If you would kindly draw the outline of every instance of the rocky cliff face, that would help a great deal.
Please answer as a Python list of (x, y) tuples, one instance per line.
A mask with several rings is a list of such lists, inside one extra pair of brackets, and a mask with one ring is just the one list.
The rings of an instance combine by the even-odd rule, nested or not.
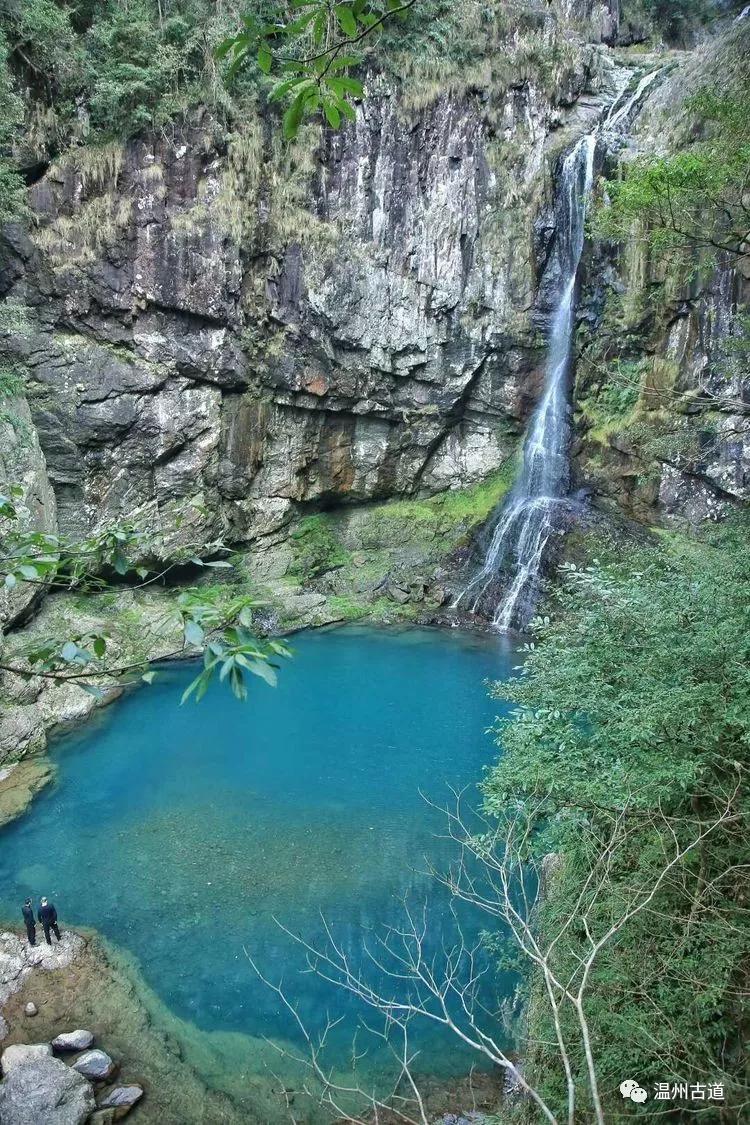
[[(602, 85), (591, 49), (581, 41), (577, 65), (557, 73), (551, 95), (529, 80), (503, 91), (489, 111), (482, 93), (446, 93), (415, 112), (375, 76), (356, 125), (333, 136), (310, 129), (292, 152), (284, 152), (262, 116), (229, 136), (210, 120), (163, 137), (92, 151), (80, 148), (49, 167), (30, 190), (34, 226), (8, 232), (2, 263), (2, 292), (25, 314), (25, 331), (5, 330), (2, 350), (24, 373), (28, 400), (65, 533), (79, 534), (112, 519), (135, 516), (179, 539), (216, 537), (245, 545), (278, 530), (301, 511), (474, 485), (507, 459), (538, 389), (540, 342), (532, 324), (536, 285), (533, 224), (547, 185), (555, 147), (550, 136), (576, 116), (563, 109)], [(595, 38), (606, 33), (605, 6), (594, 5)]]
[[(29, 191), (33, 223), (6, 229), (0, 253), (0, 352), (14, 378), (5, 394), (3, 476), (23, 483), (26, 524), (77, 537), (126, 518), (153, 532), (152, 556), (168, 559), (175, 547), (222, 539), (245, 555), (241, 574), (264, 580), (277, 624), (292, 626), (376, 613), (414, 614), (445, 603), (457, 562), (512, 480), (514, 452), (539, 389), (544, 351), (544, 315), (554, 296), (540, 281), (556, 233), (549, 220), (557, 159), (628, 77), (627, 64), (608, 44), (638, 38), (634, 22), (620, 21), (620, 4), (582, 1), (540, 8), (541, 30), (532, 46), (510, 40), (503, 75), (422, 88), (372, 75), (356, 123), (334, 135), (311, 126), (287, 149), (267, 115), (258, 112), (232, 132), (204, 113), (172, 133), (94, 149), (77, 148), (44, 169)], [(660, 455), (638, 430), (602, 416), (596, 372), (603, 356), (584, 347), (578, 382), (577, 479), (602, 498), (647, 521), (705, 519), (745, 492), (748, 470), (743, 417), (726, 410), (692, 456), (662, 443)], [(742, 281), (728, 267), (670, 288), (634, 245), (623, 256), (607, 251), (591, 264), (581, 313), (600, 339), (620, 332), (611, 301), (628, 294), (630, 351), (621, 354), (682, 393), (719, 378), (716, 360)], [(61, 714), (76, 721), (95, 704), (76, 689), (5, 682), (15, 702), (0, 723), (0, 754), (38, 748)], [(163, 639), (143, 646), (156, 607), (125, 592), (112, 604), (92, 603), (84, 612), (114, 619), (125, 658), (164, 652)], [(37, 630), (81, 621), (82, 606), (54, 597), (32, 627)], [(14, 594), (1, 607), (6, 621), (21, 620), (34, 601)], [(658, 316), (635, 298), (662, 285)], [(655, 117), (639, 144), (659, 135)]]
[[(576, 466), (579, 481), (607, 507), (615, 505), (637, 521), (693, 532), (707, 521), (721, 520), (750, 500), (750, 370), (748, 363), (750, 272), (747, 256), (708, 252), (702, 246), (681, 254), (650, 251), (645, 230), (633, 229), (631, 237), (620, 249), (600, 244), (590, 262), (582, 306), (584, 328), (576, 384), (577, 435)], [(729, 73), (747, 50), (750, 32), (742, 20), (680, 61), (653, 89), (624, 149), (610, 155), (610, 175), (617, 175), (616, 164), (647, 154), (677, 152), (690, 137), (691, 123), (685, 112), (685, 98), (713, 81), (717, 72)]]

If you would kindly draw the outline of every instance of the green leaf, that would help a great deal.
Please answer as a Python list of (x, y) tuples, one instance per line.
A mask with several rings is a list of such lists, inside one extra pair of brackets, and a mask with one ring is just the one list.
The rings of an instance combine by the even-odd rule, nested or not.
[(8, 573), (5, 577), (4, 582), (5, 586), (9, 589), (13, 589), (17, 584), (17, 579), (13, 573)]
[(324, 105), (324, 112), (327, 120), (330, 126), (335, 129), (339, 128), (341, 120), (341, 115), (336, 105), (330, 102), (326, 102)]
[(348, 76), (338, 76), (330, 81), (332, 86), (335, 82), (336, 87), (356, 97), (363, 97), (363, 86), (361, 82)]
[(196, 621), (192, 620), (188, 620), (185, 624), (184, 631), (185, 640), (189, 644), (197, 647), (203, 644), (204, 636), (204, 631)]
[(94, 685), (91, 685), (79, 682), (77, 686), (80, 687), (83, 691), (97, 699), (102, 699), (104, 695), (104, 690)]
[(73, 641), (68, 641), (63, 646), (61, 652), (61, 656), (64, 661), (71, 663), (75, 661), (78, 654), (78, 647)]
[(190, 683), (183, 693), (181, 700), (181, 705), (185, 703), (193, 694), (195, 698), (195, 702), (199, 702), (205, 694), (210, 682), (211, 676), (210, 670), (204, 670)]
[(214, 50), (214, 57), (218, 60), (224, 59), (234, 48), (239, 37), (236, 36), (227, 38), (217, 45)]
[(223, 560), (216, 560), (214, 561), (206, 561), (204, 565), (210, 568), (217, 568), (232, 569), (233, 565), (231, 562)]
[(295, 98), (285, 113), (283, 119), (283, 135), (286, 140), (294, 139), (299, 129), (303, 114), (307, 91), (303, 89)]
[(348, 37), (354, 37), (357, 33), (357, 22), (350, 6), (346, 4), (337, 4), (335, 10), (342, 32)]
[(257, 59), (260, 70), (266, 74), (270, 73), (272, 66), (272, 57), (271, 50), (265, 40), (260, 43), (258, 48)]
[(102, 658), (106, 652), (106, 639), (102, 636), (96, 636), (93, 641), (93, 649), (95, 654), (98, 658)]
[(299, 76), (280, 83), (274, 88), (269, 96), (269, 101), (275, 101), (279, 100), (292, 90), (296, 88), (303, 82), (308, 81), (302, 76)]
[[(259, 660), (250, 660), (246, 662), (247, 670), (273, 687), (277, 687), (277, 675), (275, 670), (268, 664)], [(245, 663), (243, 660), (243, 667)]]
[(331, 60), (327, 67), (329, 73), (335, 72), (344, 69), (357, 65), (361, 61), (359, 57), (352, 55), (345, 55), (343, 56), (337, 56)]

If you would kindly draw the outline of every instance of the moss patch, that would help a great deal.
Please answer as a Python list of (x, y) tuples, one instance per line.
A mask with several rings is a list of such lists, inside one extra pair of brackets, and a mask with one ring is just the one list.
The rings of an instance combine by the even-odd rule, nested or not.
[(501, 467), (478, 484), (468, 489), (446, 491), (430, 498), (397, 500), (363, 509), (361, 515), (363, 548), (400, 546), (405, 543), (444, 538), (446, 549), (456, 545), (472, 528), (485, 521), (511, 487), (517, 471), (517, 457), (510, 457)]
[(293, 573), (304, 579), (311, 579), (322, 573), (344, 565), (349, 561), (350, 557), (337, 538), (329, 520), (324, 514), (318, 514), (303, 519), (291, 536), (291, 543), (293, 554)]

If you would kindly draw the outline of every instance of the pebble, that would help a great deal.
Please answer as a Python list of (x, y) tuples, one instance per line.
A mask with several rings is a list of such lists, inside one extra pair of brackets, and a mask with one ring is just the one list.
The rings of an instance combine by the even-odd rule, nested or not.
[(38, 1009), (34, 1002), (30, 1001), (26, 1003), (24, 1011), (26, 1015), (32, 1017), (38, 1014)]

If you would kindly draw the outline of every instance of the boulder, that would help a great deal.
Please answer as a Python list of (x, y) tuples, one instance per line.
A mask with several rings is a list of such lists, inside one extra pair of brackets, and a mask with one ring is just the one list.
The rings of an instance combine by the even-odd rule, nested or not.
[(52, 1049), (56, 1051), (86, 1051), (93, 1045), (94, 1037), (92, 1033), (86, 1030), (78, 1029), (73, 1031), (65, 1033), (61, 1033), (52, 1040), (51, 1045)]
[(114, 1110), (114, 1120), (118, 1120), (125, 1116), (142, 1097), (144, 1092), (141, 1086), (133, 1084), (125, 1086), (119, 1086), (110, 1091), (100, 1102), (98, 1107), (102, 1110)]
[(86, 1051), (75, 1060), (72, 1065), (75, 1070), (91, 1081), (103, 1081), (110, 1077), (116, 1067), (112, 1059), (106, 1052), (99, 1049), (94, 1049)]
[(406, 604), (410, 599), (410, 594), (408, 590), (400, 586), (394, 584), (390, 584), (387, 589), (387, 595), (390, 599), (398, 604)]
[[(84, 1077), (54, 1057), (50, 1054), (38, 1053), (14, 1064), (0, 1086), (0, 1119), (4, 1125), (81, 1125), (95, 1109), (93, 1090)], [(7, 1048), (4, 1055), (14, 1048)]]
[(1, 1066), (3, 1075), (7, 1076), (16, 1069), (40, 1058), (52, 1057), (52, 1049), (47, 1043), (32, 1045), (18, 1044), (7, 1047), (2, 1054)]

